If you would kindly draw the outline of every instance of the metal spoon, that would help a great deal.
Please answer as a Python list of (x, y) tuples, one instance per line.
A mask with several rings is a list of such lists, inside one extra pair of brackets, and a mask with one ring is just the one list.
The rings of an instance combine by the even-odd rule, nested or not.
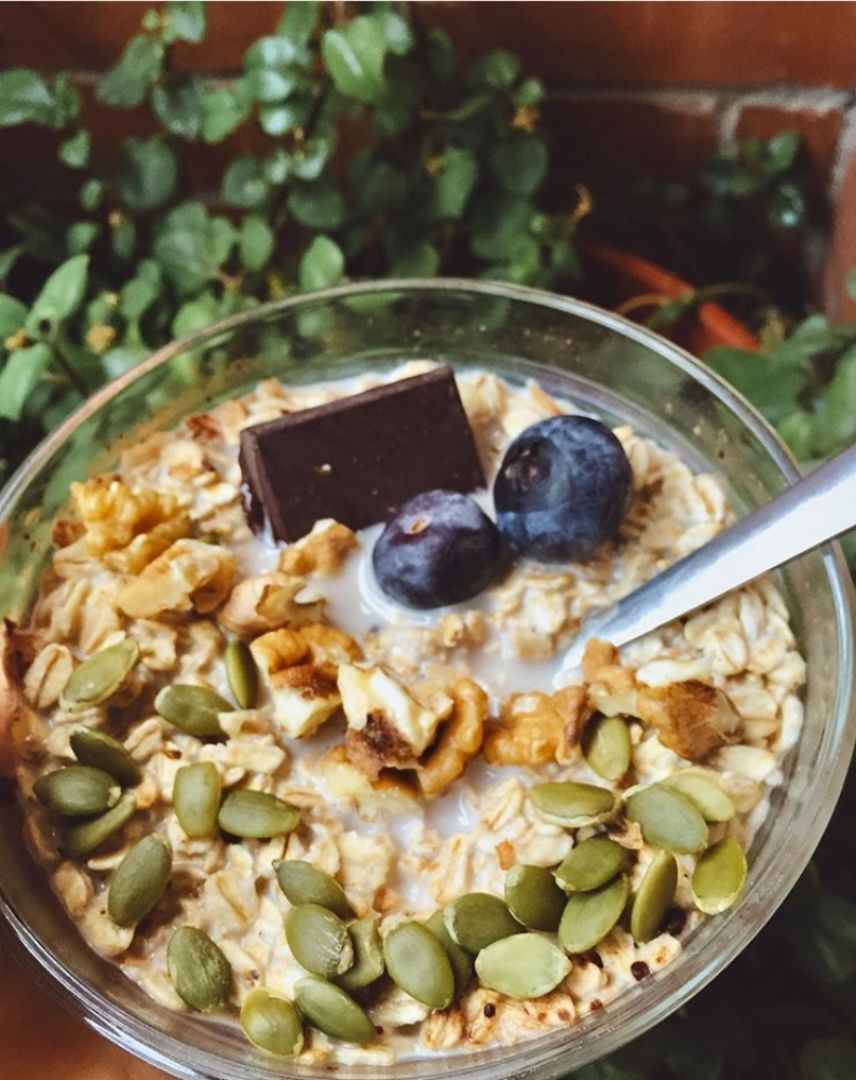
[(586, 641), (598, 637), (619, 646), (634, 640), (710, 602), (856, 526), (856, 444), (793, 485), (763, 507), (750, 514), (606, 610), (586, 620), (565, 659), (556, 684), (579, 667)]

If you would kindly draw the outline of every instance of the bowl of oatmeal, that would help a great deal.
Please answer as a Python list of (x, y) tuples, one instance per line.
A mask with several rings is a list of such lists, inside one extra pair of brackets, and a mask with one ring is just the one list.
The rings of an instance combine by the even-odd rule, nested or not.
[[(3, 637), (0, 905), (19, 951), (86, 1022), (145, 1059), (184, 1077), (562, 1076), (627, 1042), (683, 1004), (736, 956), (789, 892), (830, 818), (853, 747), (850, 579), (832, 545), (620, 650), (593, 641), (579, 671), (565, 672), (561, 658), (585, 617), (603, 609), (790, 484), (797, 472), (775, 435), (738, 395), (674, 345), (590, 305), (516, 287), (448, 281), (354, 285), (259, 308), (169, 346), (100, 392), (34, 453), (0, 498)], [(558, 487), (575, 492), (571, 517), (555, 501)]]

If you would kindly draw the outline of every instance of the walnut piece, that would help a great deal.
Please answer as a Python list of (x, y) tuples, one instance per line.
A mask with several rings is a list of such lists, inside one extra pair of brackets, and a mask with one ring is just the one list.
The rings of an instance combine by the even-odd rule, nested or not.
[(611, 643), (598, 639), (592, 639), (587, 642), (582, 661), (583, 678), (588, 684), (588, 698), (592, 708), (608, 716), (623, 714), (637, 715), (636, 682), (633, 673), (620, 665), (618, 651)]
[(146, 566), (138, 576), (130, 579), (120, 588), (117, 599), (118, 607), (127, 615), (134, 618), (157, 618), (167, 614), (210, 613), (220, 606), (231, 591), (236, 573), (236, 560), (233, 553), (224, 548), (192, 539), (179, 539), (153, 561)]
[(446, 790), (452, 782), (464, 772), (468, 760), (480, 750), (484, 735), (484, 725), (490, 709), (487, 694), (477, 683), (468, 678), (461, 678), (451, 687), (451, 695), (454, 704), (451, 716), (440, 727), (438, 737), (418, 769), (418, 779), (424, 795), (430, 799)]
[(268, 632), (284, 626), (301, 626), (308, 622), (316, 622), (323, 617), (324, 601), (300, 597), (305, 589), (305, 581), (299, 577), (290, 577), (281, 573), (276, 572), (245, 579), (237, 584), (216, 617), (221, 624), (239, 636), (251, 636)]
[(655, 728), (660, 742), (683, 758), (697, 762), (733, 741), (742, 721), (733, 704), (723, 690), (693, 679), (664, 686), (640, 686), (637, 700), (638, 714), (643, 722)]
[(358, 643), (343, 631), (321, 624), (311, 624), (300, 628), (280, 628), (255, 639), (250, 647), (261, 673), (262, 679), (272, 695), (275, 718), (290, 737), (299, 738), (315, 730), (329, 718), (341, 704), (341, 696), (337, 684), (338, 665), (359, 659), (361, 655)]
[(484, 757), (491, 764), (539, 765), (555, 760), (561, 764), (567, 764), (573, 755), (583, 729), (592, 712), (587, 703), (586, 689), (581, 686), (568, 686), (551, 695), (537, 692), (510, 695), (502, 704), (500, 724), (488, 730), (485, 741)]
[(334, 575), (340, 571), (347, 555), (354, 548), (360, 545), (354, 532), (346, 526), (332, 519), (324, 519), (317, 522), (309, 534), (292, 544), (288, 545), (281, 555), (279, 565), (281, 571), (287, 574), (306, 575), (313, 573), (323, 577)]

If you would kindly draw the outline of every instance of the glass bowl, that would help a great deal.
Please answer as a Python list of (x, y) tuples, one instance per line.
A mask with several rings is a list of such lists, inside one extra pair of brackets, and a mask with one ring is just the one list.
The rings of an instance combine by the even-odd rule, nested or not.
[[(69, 481), (111, 466), (124, 446), (273, 376), (296, 383), (394, 366), (404, 359), (427, 358), (494, 370), (517, 382), (534, 374), (551, 390), (612, 421), (624, 420), (679, 453), (692, 467), (714, 470), (724, 478), (735, 506), (743, 512), (765, 502), (798, 477), (797, 469), (779, 439), (744, 399), (684, 351), (625, 320), (581, 302), (514, 286), (448, 280), (374, 283), (348, 286), (267, 305), (169, 345), (94, 396), (34, 452), (0, 496), (0, 615), (25, 620), (50, 550), (50, 521), (67, 497)], [(808, 861), (834, 809), (853, 747), (853, 643), (850, 579), (838, 548), (830, 545), (793, 563), (781, 577), (808, 670), (805, 728), (769, 814), (753, 845), (748, 890), (737, 908), (700, 926), (674, 963), (571, 1028), (511, 1047), (401, 1063), (382, 1072), (383, 1078), (558, 1078), (623, 1045), (684, 1004), (745, 948), (786, 896)], [(0, 798), (0, 906), (17, 950), (68, 1007), (98, 1031), (140, 1057), (181, 1077), (268, 1080), (327, 1076), (329, 1070), (261, 1058), (234, 1027), (167, 1011), (90, 950), (64, 915), (22, 841), (20, 814), (12, 797)], [(381, 1069), (338, 1065), (339, 1078), (377, 1077)]]

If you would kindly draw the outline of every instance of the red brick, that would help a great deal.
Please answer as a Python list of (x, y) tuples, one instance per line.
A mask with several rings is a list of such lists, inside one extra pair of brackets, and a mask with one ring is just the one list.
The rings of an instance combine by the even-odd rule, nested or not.
[(848, 274), (856, 268), (856, 156), (852, 156), (840, 183), (836, 199), (831, 242), (825, 268), (823, 285), (825, 310), (835, 320), (856, 320), (856, 302), (850, 296), (847, 289)]
[(791, 107), (784, 101), (780, 104), (764, 101), (750, 101), (740, 107), (733, 133), (739, 140), (751, 136), (767, 138), (786, 130), (795, 131), (801, 136), (815, 175), (822, 184), (829, 180), (833, 167), (844, 115), (841, 103), (811, 107)]

